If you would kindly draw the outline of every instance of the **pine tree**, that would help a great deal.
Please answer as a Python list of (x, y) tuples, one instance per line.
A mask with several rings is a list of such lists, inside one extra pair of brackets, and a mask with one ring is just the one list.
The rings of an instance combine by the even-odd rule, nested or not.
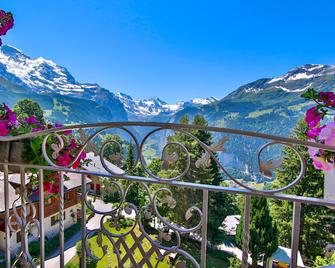
[(44, 123), (43, 111), (39, 104), (37, 102), (30, 99), (24, 99), (20, 100), (14, 105), (13, 110), (16, 114), (18, 118), (21, 122), (24, 122), (24, 119), (31, 116), (35, 116), (37, 121), (41, 123)]
[[(301, 218), (300, 251), (303, 256), (305, 263), (312, 265), (313, 261), (319, 255), (324, 252), (325, 248), (328, 243), (335, 243), (335, 227), (334, 223), (335, 219), (335, 211), (325, 207), (302, 204)], [(295, 186), (285, 193), (296, 195), (323, 198), (323, 190), (324, 176), (322, 171), (315, 169), (309, 156), (306, 147), (300, 146), (296, 146), (296, 148), (306, 160), (306, 173), (303, 179)], [(272, 213), (278, 224), (279, 232), (279, 242), (281, 246), (290, 247), (291, 239), (292, 219), (293, 207), (292, 202), (278, 200), (274, 200), (271, 207)], [(291, 182), (296, 177), (300, 170), (300, 161), (295, 153), (290, 149), (284, 149), (283, 154), (283, 159), (282, 168), (276, 173), (276, 179), (273, 184), (273, 189), (284, 186)], [(306, 125), (304, 121), (299, 121), (293, 132), (293, 137), (302, 140), (306, 140)]]
[[(273, 254), (276, 250), (278, 246), (278, 230), (276, 225), (270, 215), (270, 211), (267, 200), (266, 198), (252, 197), (251, 200), (250, 223), (250, 230), (249, 251), (251, 255), (252, 261), (252, 267), (257, 267), (257, 263), (260, 261), (265, 260)], [(242, 248), (243, 238), (243, 226), (244, 222), (243, 216), (237, 228), (236, 237), (236, 242), (238, 247)]]
[[(128, 146), (126, 162), (126, 171), (127, 175), (138, 176), (144, 176), (144, 172), (142, 168), (138, 165), (135, 167), (135, 162), (134, 145), (131, 143), (129, 143)], [(140, 207), (144, 202), (143, 190), (141, 188), (140, 184), (136, 182), (127, 182), (127, 185), (130, 185), (130, 187), (127, 194), (127, 201), (128, 201)]]
[[(182, 133), (177, 133), (177, 134), (169, 138), (169, 141), (176, 141), (185, 145), (189, 152), (191, 157), (191, 163), (189, 171), (184, 180), (192, 182), (196, 182), (204, 184), (219, 185), (222, 179), (222, 175), (216, 162), (211, 159), (208, 167), (203, 166), (198, 168), (195, 163), (202, 155), (204, 152), (203, 148), (192, 138)], [(208, 241), (215, 242), (219, 238), (218, 234), (218, 230), (226, 216), (236, 213), (237, 209), (234, 197), (228, 194), (211, 192), (209, 195), (208, 236)], [(173, 190), (175, 198), (178, 200), (178, 207), (174, 210), (173, 219), (182, 222), (184, 221), (184, 212), (190, 207), (196, 205), (201, 208), (202, 191), (196, 190), (178, 188)], [(211, 133), (205, 130), (186, 130), (191, 134), (204, 143), (208, 145), (212, 145), (212, 137)], [(192, 125), (207, 126), (205, 118), (199, 115), (196, 115), (193, 120)], [(182, 161), (175, 166), (175, 171), (168, 171), (172, 174), (179, 174), (185, 169), (185, 163)], [(187, 116), (182, 118), (180, 123), (186, 124), (190, 121)]]

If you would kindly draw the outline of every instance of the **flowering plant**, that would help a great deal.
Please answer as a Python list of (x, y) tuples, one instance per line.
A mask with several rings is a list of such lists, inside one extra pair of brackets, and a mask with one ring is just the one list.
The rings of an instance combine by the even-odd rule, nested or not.
[[(2, 36), (6, 35), (7, 31), (14, 27), (14, 19), (12, 13), (8, 12), (3, 11), (5, 10), (0, 10), (0, 36)], [(2, 45), (2, 41), (0, 37), (0, 46)]]
[[(64, 146), (60, 145), (57, 139), (50, 137), (47, 141), (47, 152), (54, 160), (58, 166), (67, 167), (71, 167), (75, 169), (87, 163), (89, 160), (86, 159), (86, 152), (84, 151), (79, 155), (78, 159), (76, 159), (79, 152), (83, 145), (78, 141), (75, 138), (71, 130), (67, 130), (61, 133), (57, 133), (62, 135), (64, 142)], [(0, 104), (0, 136), (14, 136), (22, 134), (40, 131), (47, 129), (58, 128), (62, 127), (61, 123), (53, 125), (49, 123), (41, 122), (33, 115), (26, 117), (20, 122), (15, 112), (10, 109), (5, 103)], [(44, 138), (43, 136), (38, 136), (30, 140), (25, 140), (23, 143), (23, 148), (21, 156), (24, 161), (31, 164), (42, 165), (48, 165), (41, 151), (41, 145)], [(46, 170), (43, 189), (49, 194), (56, 194), (59, 190), (59, 184), (60, 174), (56, 172), (47, 172)], [(37, 182), (37, 170), (31, 170), (31, 179), (32, 183)]]
[[(316, 105), (307, 110), (305, 118), (306, 123), (308, 128), (306, 133), (308, 140), (312, 142), (316, 142), (332, 146), (335, 146), (335, 122), (326, 119), (330, 117), (328, 116), (335, 115), (331, 112), (335, 110), (335, 94), (332, 92), (317, 92), (313, 89), (310, 89), (301, 96), (309, 100), (313, 100), (316, 104)], [(334, 152), (330, 152), (317, 148), (309, 147), (308, 151), (309, 155), (313, 161), (313, 164), (315, 168), (327, 171), (331, 170), (335, 168), (335, 156)]]

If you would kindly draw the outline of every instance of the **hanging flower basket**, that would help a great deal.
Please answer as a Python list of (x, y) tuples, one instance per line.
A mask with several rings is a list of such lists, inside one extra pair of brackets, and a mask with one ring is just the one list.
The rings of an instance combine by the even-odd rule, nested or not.
[[(27, 164), (45, 166), (49, 164), (42, 152), (42, 144), (45, 136), (40, 134), (30, 139), (25, 139), (17, 141), (0, 141), (0, 162), (9, 162), (8, 171), (11, 173), (20, 173), (20, 166), (11, 166), (10, 163)], [(61, 167), (72, 168), (76, 169), (82, 165), (87, 163), (86, 152), (81, 150), (83, 145), (76, 139), (71, 130), (66, 130), (56, 133), (61, 136), (62, 142), (61, 142), (51, 135), (46, 142), (46, 151), (49, 158), (51, 158), (55, 165)], [(9, 108), (5, 103), (0, 104), (0, 136), (5, 138), (9, 136), (16, 136), (33, 132), (43, 131), (49, 129), (61, 128), (63, 125), (46, 123), (43, 118), (37, 118), (33, 115), (27, 117), (26, 115), (19, 117), (22, 120), (18, 120), (16, 113)], [(50, 194), (54, 194), (58, 193), (60, 176), (59, 172), (49, 171), (44, 171), (45, 179), (43, 189)], [(37, 183), (37, 169), (28, 169), (30, 178), (31, 186)], [(3, 165), (0, 165), (0, 171), (4, 170)]]

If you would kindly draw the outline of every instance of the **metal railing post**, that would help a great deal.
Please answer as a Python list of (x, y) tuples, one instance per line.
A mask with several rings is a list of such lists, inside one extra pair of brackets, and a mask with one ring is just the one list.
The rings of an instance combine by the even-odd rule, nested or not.
[(292, 230), (291, 249), (291, 260), (290, 267), (295, 268), (297, 267), (298, 253), (299, 246), (300, 232), (301, 212), (301, 203), (299, 202), (294, 202), (293, 205), (293, 215)]
[(248, 266), (248, 257), (250, 234), (250, 205), (251, 197), (250, 195), (246, 195), (245, 197), (244, 212), (244, 216), (243, 214), (244, 219), (243, 232), (243, 236), (242, 255), (242, 263), (241, 267), (243, 268), (247, 268)]
[(8, 176), (8, 165), (3, 165), (4, 169), (4, 191), (5, 211), (5, 241), (6, 245), (5, 246), (5, 259), (6, 267), (10, 267), (11, 266), (10, 259), (10, 238), (9, 219), (10, 214), (9, 211), (9, 192), (8, 185), (9, 187)]
[(206, 264), (207, 244), (207, 235), (208, 215), (208, 190), (202, 190), (203, 194), (202, 211), (203, 215), (202, 216), (202, 232), (201, 237), (202, 235), (201, 244), (201, 266), (202, 268), (206, 268)]
[(43, 171), (41, 168), (39, 171), (39, 212), (40, 232), (40, 267), (43, 268), (45, 267), (45, 238), (44, 219), (44, 186), (43, 188), (44, 182)]
[(60, 198), (59, 205), (59, 220), (60, 238), (59, 236), (60, 242), (60, 267), (64, 267), (64, 173), (62, 172), (60, 172), (59, 189), (59, 200)]
[(27, 192), (26, 186), (25, 171), (24, 167), (20, 167), (20, 186), (21, 206), (22, 210), (21, 217), (21, 229), (20, 233), (21, 237), (21, 249), (23, 254), (22, 255), (22, 266), (24, 267), (28, 267), (28, 239), (28, 235), (27, 231), (25, 227), (27, 223), (27, 212), (26, 198)]
[(81, 244), (82, 242), (81, 251), (81, 256), (80, 261), (81, 259), (80, 266), (81, 268), (85, 268), (86, 266), (86, 252), (85, 247), (86, 227), (86, 213), (85, 204), (86, 184), (86, 176), (82, 174), (81, 179), (82, 179), (81, 184)]

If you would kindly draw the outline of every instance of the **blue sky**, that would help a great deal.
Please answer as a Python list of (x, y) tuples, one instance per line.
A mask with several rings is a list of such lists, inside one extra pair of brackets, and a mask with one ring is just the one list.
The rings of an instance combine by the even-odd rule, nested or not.
[(29, 0), (2, 0), (0, 8), (13, 12), (15, 19), (15, 27), (4, 39), (4, 43), (12, 44), (33, 57), (44, 56), (68, 68), (79, 82), (95, 82), (113, 91), (121, 91), (137, 98), (156, 96), (169, 102), (194, 98), (211, 96), (222, 97), (239, 86), (259, 78), (278, 76), (296, 66), (308, 63), (317, 63), (330, 64), (335, 63), (335, 22), (334, 18), (335, 0), (265, 1), (252, 0), (238, 1), (156, 0)]

